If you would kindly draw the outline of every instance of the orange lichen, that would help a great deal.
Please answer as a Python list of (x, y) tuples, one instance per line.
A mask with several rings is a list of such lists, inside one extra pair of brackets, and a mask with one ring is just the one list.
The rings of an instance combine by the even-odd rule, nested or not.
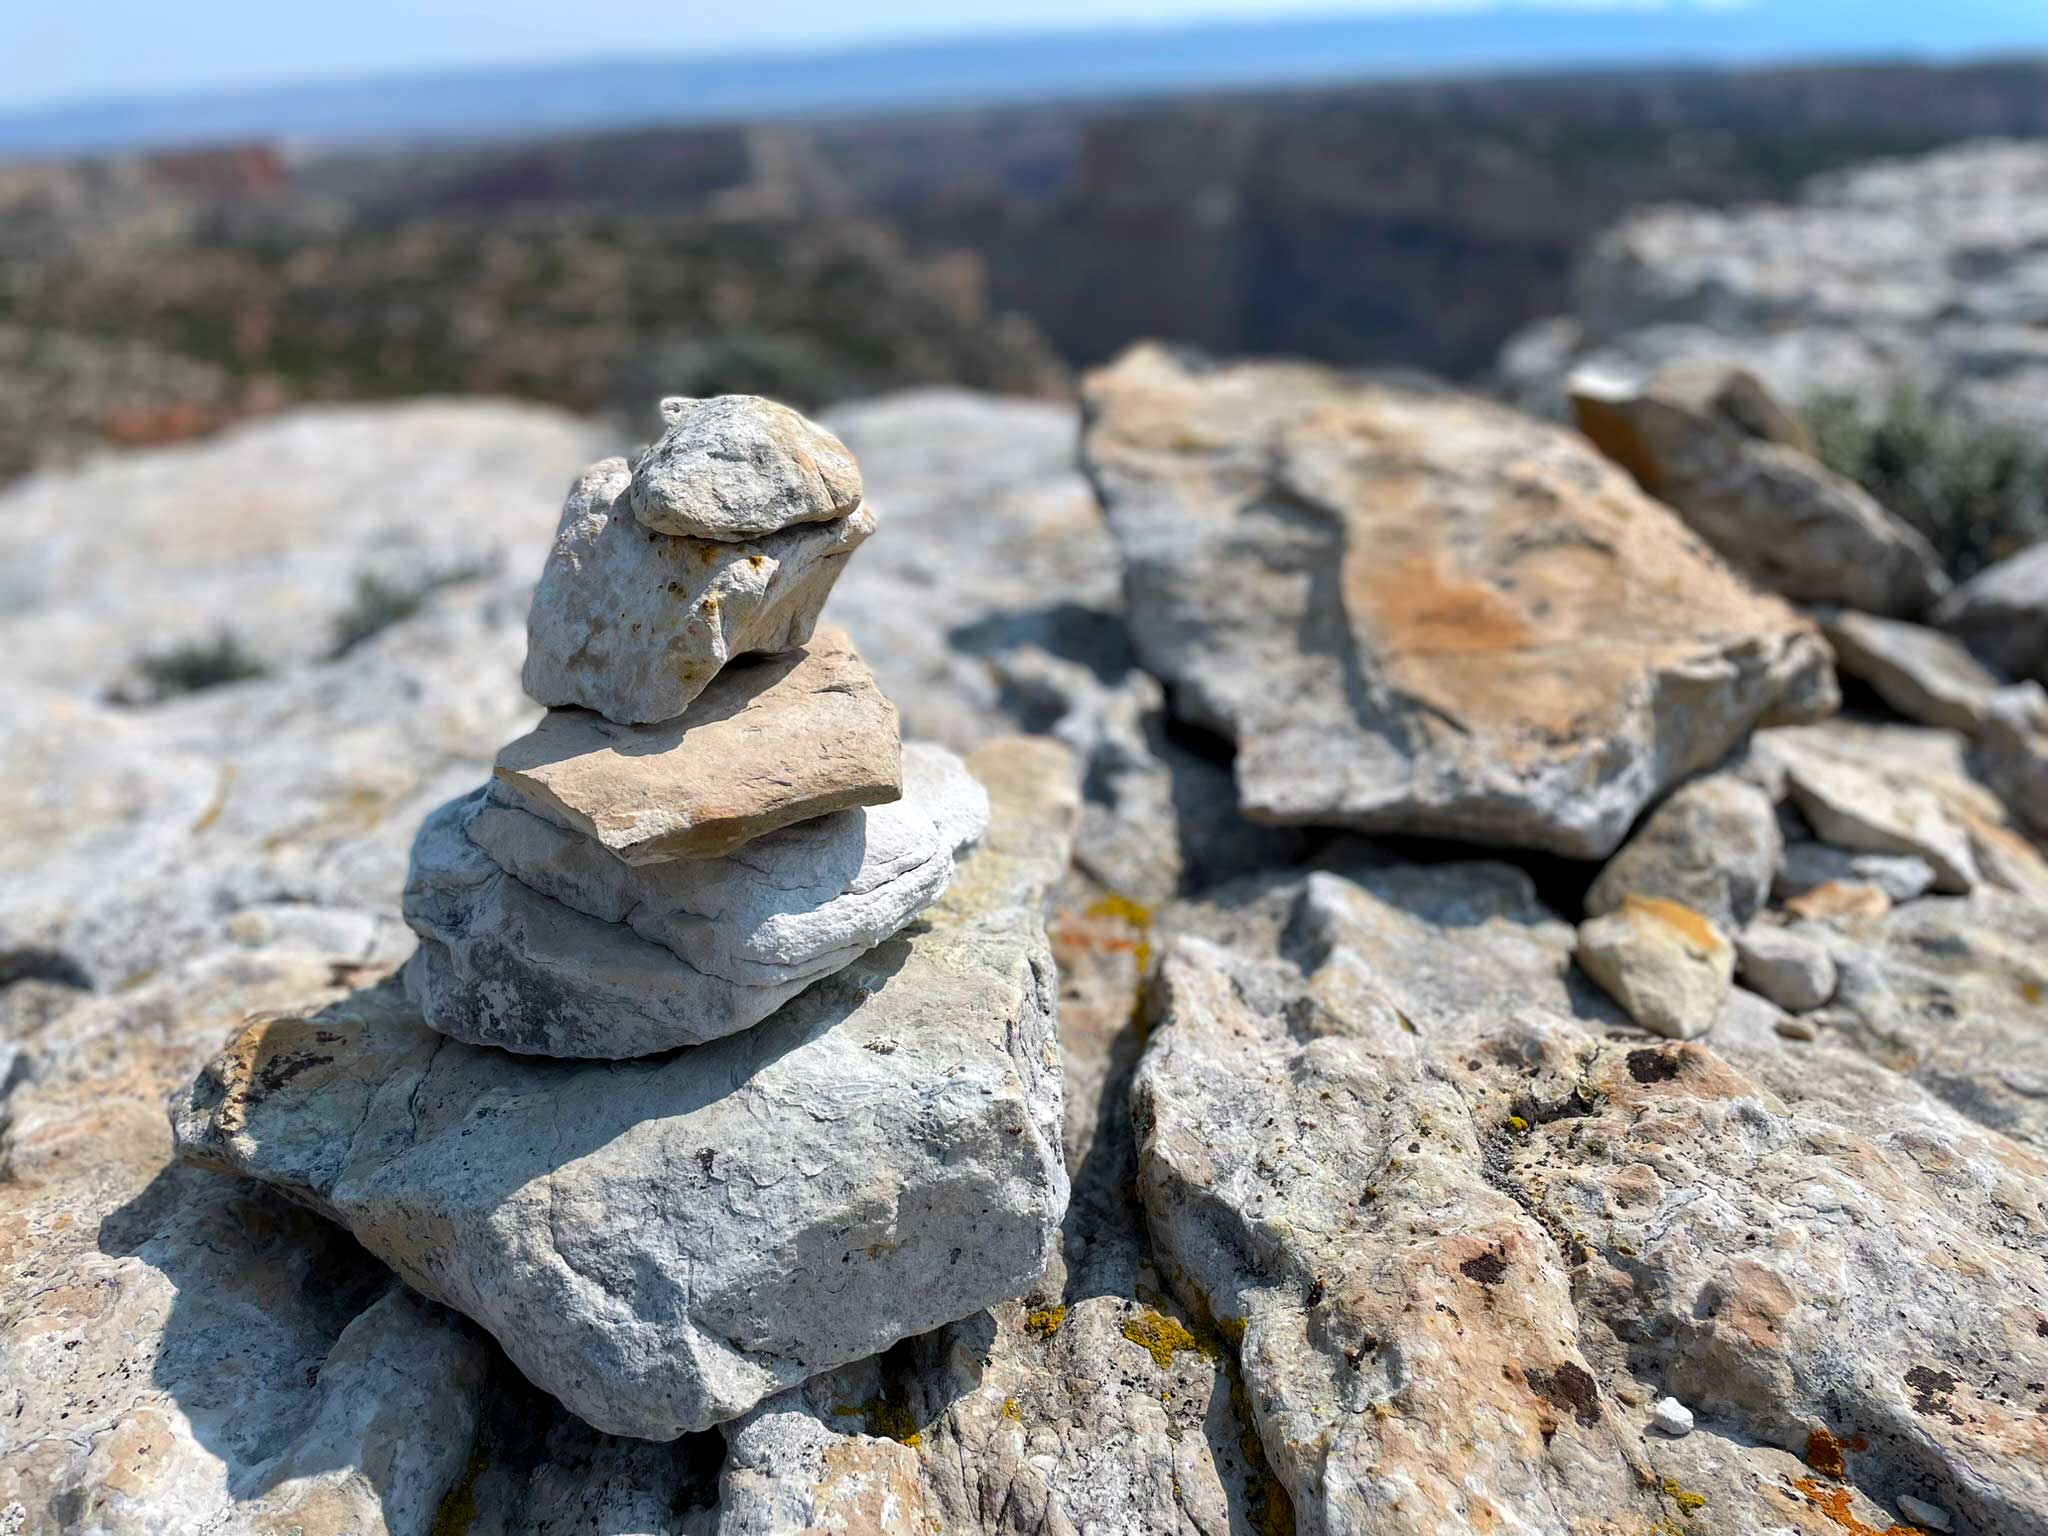
[(1623, 907), (1655, 920), (1679, 933), (1687, 943), (1707, 954), (1725, 948), (1726, 941), (1705, 916), (1688, 906), (1665, 898), (1630, 892), (1623, 897)]
[(1812, 1505), (1851, 1536), (1917, 1536), (1916, 1528), (1892, 1524), (1881, 1529), (1861, 1520), (1852, 1510), (1853, 1494), (1847, 1487), (1825, 1487), (1812, 1479), (1800, 1479), (1796, 1486)]

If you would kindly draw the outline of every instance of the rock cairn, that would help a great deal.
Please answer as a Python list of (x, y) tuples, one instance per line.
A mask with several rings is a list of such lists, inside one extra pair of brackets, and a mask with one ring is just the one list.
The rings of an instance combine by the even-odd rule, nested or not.
[(572, 487), (531, 611), (524, 687), (550, 713), (499, 754), (492, 781), (429, 815), (414, 845), (403, 908), (422, 945), (403, 975), (408, 997), (437, 1031), (471, 1043), (557, 1057), (631, 1058), (744, 1030), (899, 930), (946, 890), (957, 853), (987, 829), (988, 796), (955, 756), (932, 746), (901, 747), (897, 717), (844, 632), (816, 621), (847, 558), (875, 529), (855, 461), (836, 437), (787, 407), (751, 396), (664, 400), (662, 437), (637, 457), (601, 460)]

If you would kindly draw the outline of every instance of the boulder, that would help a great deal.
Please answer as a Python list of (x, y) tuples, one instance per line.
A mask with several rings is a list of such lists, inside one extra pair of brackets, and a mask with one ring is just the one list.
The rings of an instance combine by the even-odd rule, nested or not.
[(1942, 595), (1948, 584), (1933, 549), (1918, 532), (1893, 517), (1858, 486), (1820, 464), (1781, 426), (1785, 415), (1750, 373), (1711, 365), (1680, 365), (1641, 382), (1597, 370), (1581, 370), (1570, 381), (1571, 402), (1579, 427), (1603, 453), (1629, 471), (1644, 489), (1675, 509), (1722, 557), (1756, 584), (1801, 602), (1839, 604), (1886, 614), (1916, 614)]
[(188, 1159), (268, 1184), (340, 1222), (419, 1291), (468, 1314), (493, 1334), (522, 1372), (599, 1430), (663, 1440), (738, 1416), (768, 1395), (1026, 1290), (1044, 1269), (1069, 1191), (1060, 1151), (1061, 1094), (1053, 983), (1040, 906), (1067, 861), (1076, 805), (1069, 757), (1052, 743), (1013, 740), (989, 745), (972, 760), (995, 805), (987, 840), (924, 922), (807, 992), (756, 1029), (696, 1049), (632, 1063), (576, 1064), (469, 1046), (438, 1035), (388, 987), (361, 994), (314, 1017), (266, 1020), (242, 1031), (175, 1106), (177, 1144)]
[(848, 557), (874, 530), (874, 517), (865, 506), (828, 523), (804, 524), (735, 543), (654, 533), (634, 518), (627, 496), (632, 478), (624, 458), (594, 464), (572, 487), (530, 610), (523, 687), (538, 703), (589, 709), (621, 725), (666, 721), (682, 714), (732, 658), (752, 652), (790, 650), (808, 641), (820, 609)]
[(2043, 541), (1986, 568), (1954, 590), (1935, 613), (1935, 622), (1964, 641), (1974, 653), (2008, 677), (2048, 682), (2048, 541)]
[(1253, 820), (1429, 834), (1593, 857), (1611, 854), (1641, 810), (1666, 788), (1718, 760), (1756, 723), (1817, 718), (1835, 707), (1834, 679), (1817, 632), (1777, 599), (1752, 593), (1679, 523), (1576, 437), (1472, 398), (1414, 387), (1360, 383), (1319, 368), (1282, 364), (1205, 367), (1147, 346), (1090, 378), (1084, 455), (1124, 558), (1128, 626), (1142, 660), (1169, 685), (1178, 714), (1235, 742), (1239, 800)]
[(594, 841), (628, 864), (719, 857), (774, 829), (856, 806), (886, 803), (901, 794), (901, 757), (896, 710), (877, 687), (843, 629), (821, 625), (808, 643), (791, 653), (740, 661), (722, 670), (682, 718), (654, 726), (621, 726), (587, 710), (552, 710), (533, 731), (501, 749), (493, 774), (526, 809)]
[(1663, 898), (1692, 907), (1731, 933), (1748, 921), (1766, 902), (1784, 849), (1773, 804), (1763, 789), (1734, 773), (1716, 772), (1685, 783), (1660, 802), (1601, 871), (1586, 895), (1585, 910), (1594, 916), (1615, 910), (1629, 894)]
[(422, 826), (407, 881), (403, 910), (423, 942), (403, 974), (407, 994), (433, 1027), (463, 1041), (555, 1056), (624, 1058), (718, 1038), (756, 1024), (807, 985), (843, 967), (895, 932), (938, 898), (953, 875), (955, 851), (979, 838), (987, 823), (987, 797), (979, 784), (945, 750), (916, 744), (903, 753), (906, 798), (785, 827), (724, 858), (628, 866), (591, 841), (480, 790), (442, 806)]
[(1941, 631), (1865, 613), (1838, 611), (1821, 616), (1822, 629), (1834, 651), (1839, 673), (1866, 683), (1899, 715), (1919, 723), (1975, 734), (2000, 681), (1959, 642)]
[(1711, 1029), (1727, 999), (1735, 967), (1735, 949), (1726, 935), (1706, 916), (1676, 901), (1629, 893), (1614, 910), (1582, 923), (1578, 934), (1577, 961), (1642, 1027), (1672, 1039), (1689, 1040)]
[(727, 541), (754, 540), (795, 525), (830, 521), (850, 515), (862, 501), (862, 477), (856, 461), (836, 436), (789, 407), (756, 395), (727, 395), (704, 399), (673, 397), (661, 401), (662, 435), (632, 465), (630, 495), (632, 511), (642, 525), (660, 534)]

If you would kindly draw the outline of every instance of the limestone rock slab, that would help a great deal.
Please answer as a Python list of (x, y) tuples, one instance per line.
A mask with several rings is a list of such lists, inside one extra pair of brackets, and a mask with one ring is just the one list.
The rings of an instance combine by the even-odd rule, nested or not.
[(1911, 721), (1975, 734), (2001, 681), (1953, 637), (1938, 630), (1864, 613), (1841, 611), (1822, 616), (1823, 631), (1833, 648), (1840, 674), (1867, 682), (1892, 709)]
[(660, 403), (664, 432), (632, 466), (631, 505), (643, 526), (662, 534), (730, 541), (759, 538), (798, 524), (824, 522), (847, 516), (862, 502), (860, 467), (835, 435), (786, 405), (757, 396), (726, 395), (703, 399), (669, 397)]
[(530, 610), (523, 687), (538, 703), (590, 709), (622, 725), (665, 721), (682, 714), (731, 658), (751, 652), (788, 650), (808, 641), (819, 611), (850, 554), (874, 531), (874, 517), (865, 506), (830, 523), (801, 525), (737, 543), (653, 533), (634, 518), (628, 496), (632, 476), (623, 457), (594, 464), (572, 487)]
[(1234, 741), (1240, 801), (1253, 820), (1430, 834), (1600, 858), (1613, 851), (1641, 810), (1664, 789), (1720, 759), (1755, 723), (1819, 718), (1835, 706), (1834, 679), (1817, 632), (1777, 599), (1752, 592), (1686, 529), (1577, 437), (1469, 397), (1403, 386), (1359, 383), (1319, 368), (1281, 364), (1208, 367), (1141, 347), (1089, 380), (1084, 455), (1124, 558), (1129, 630), (1143, 662), (1169, 685), (1177, 713)]
[(658, 725), (621, 727), (587, 710), (552, 710), (533, 731), (501, 749), (493, 774), (526, 808), (594, 841), (630, 865), (721, 856), (768, 831), (855, 806), (885, 803), (901, 793), (901, 754), (896, 710), (877, 687), (843, 629), (821, 625), (804, 646), (780, 655), (742, 660), (724, 668), (681, 718)]
[(1077, 804), (1070, 757), (1052, 743), (1014, 740), (990, 744), (973, 761), (996, 806), (987, 841), (917, 931), (893, 939), (741, 1036), (647, 1061), (601, 1064), (543, 1061), (465, 1045), (436, 1034), (387, 987), (312, 1016), (249, 1028), (197, 1079), (174, 1112), (185, 1157), (270, 1184), (338, 1220), (417, 1289), (481, 1322), (527, 1376), (601, 1431), (665, 1440), (737, 1416), (770, 1394), (1026, 1290), (1044, 1268), (1067, 1198), (1054, 992), (1040, 904), (1068, 859)]
[(1975, 653), (2010, 678), (2048, 682), (2048, 541), (2034, 545), (1989, 567), (1956, 588), (1935, 613), (1935, 621), (1964, 641)]
[(1948, 589), (1933, 549), (1917, 531), (1893, 517), (1857, 485), (1828, 469), (1796, 446), (1760, 435), (1751, 427), (1757, 413), (1740, 408), (1765, 392), (1751, 374), (1710, 365), (1678, 365), (1641, 382), (1595, 370), (1582, 370), (1571, 378), (1571, 402), (1580, 429), (1609, 457), (1629, 471), (1646, 491), (1672, 507), (1735, 568), (1761, 586), (1802, 602), (1838, 603), (1883, 614), (1920, 612)]
[(988, 824), (987, 794), (950, 752), (915, 744), (904, 752), (907, 798), (785, 827), (724, 858), (629, 866), (589, 840), (480, 790), (437, 809), (420, 829), (403, 906), (422, 943), (403, 976), (408, 995), (435, 1028), (460, 1040), (555, 1056), (623, 1058), (718, 1038), (752, 1026), (812, 982), (844, 966), (902, 927), (938, 897), (953, 876), (955, 851), (977, 839)]

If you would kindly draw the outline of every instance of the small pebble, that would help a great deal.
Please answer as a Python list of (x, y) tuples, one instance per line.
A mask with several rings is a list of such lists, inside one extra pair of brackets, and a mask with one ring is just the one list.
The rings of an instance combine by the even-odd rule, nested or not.
[(1908, 1495), (1901, 1495), (1898, 1499), (1899, 1510), (1911, 1524), (1926, 1530), (1940, 1532), (1949, 1532), (1952, 1528), (1951, 1517), (1945, 1509)]
[(1797, 1041), (1810, 1042), (1817, 1040), (1817, 1031), (1814, 1023), (1808, 1018), (1788, 1016), (1778, 1020), (1775, 1025), (1776, 1033), (1784, 1038)]
[(1690, 1433), (1694, 1426), (1694, 1416), (1686, 1406), (1674, 1398), (1667, 1397), (1660, 1399), (1653, 1407), (1652, 1426), (1673, 1438), (1682, 1437)]

